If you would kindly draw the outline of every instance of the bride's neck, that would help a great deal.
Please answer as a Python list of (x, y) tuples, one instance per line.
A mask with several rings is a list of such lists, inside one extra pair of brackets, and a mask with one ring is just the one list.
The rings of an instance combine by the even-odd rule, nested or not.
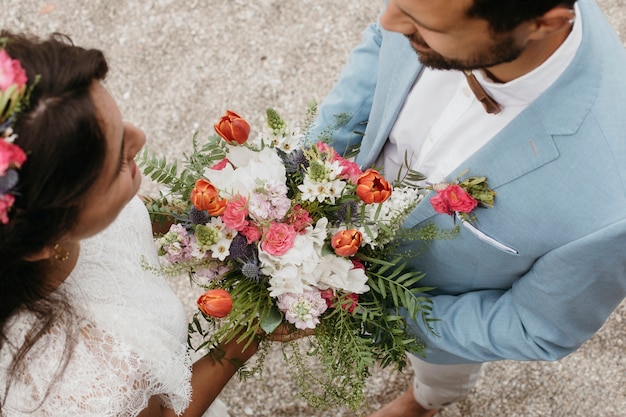
[(80, 250), (80, 246), (78, 241), (74, 241), (70, 242), (64, 243), (58, 248), (58, 252), (48, 260), (49, 264), (46, 280), (51, 291), (56, 290), (69, 276), (75, 267), (76, 266)]

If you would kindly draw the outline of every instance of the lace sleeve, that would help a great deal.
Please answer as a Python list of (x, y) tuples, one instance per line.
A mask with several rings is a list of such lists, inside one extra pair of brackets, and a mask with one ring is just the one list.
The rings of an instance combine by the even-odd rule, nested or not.
[[(138, 415), (147, 405), (150, 397), (163, 392), (158, 382), (150, 376), (149, 367), (128, 347), (110, 335), (89, 324), (80, 325), (75, 344), (68, 360), (63, 360), (67, 338), (64, 326), (57, 325), (42, 339), (30, 351), (8, 394), (3, 412), (5, 417), (50, 417), (62, 415), (68, 417), (129, 417)], [(60, 375), (56, 380), (51, 380), (51, 375)], [(0, 369), (6, 369), (6, 364), (2, 363)], [(2, 356), (4, 361), (6, 356), (3, 348)]]

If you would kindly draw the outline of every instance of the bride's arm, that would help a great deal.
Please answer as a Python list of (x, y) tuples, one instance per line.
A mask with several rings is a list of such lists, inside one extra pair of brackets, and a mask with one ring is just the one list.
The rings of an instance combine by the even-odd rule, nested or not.
[(158, 396), (154, 396), (149, 400), (148, 407), (141, 412), (137, 417), (201, 417), (215, 400), (224, 387), (234, 375), (239, 367), (235, 364), (244, 364), (258, 350), (258, 343), (255, 339), (246, 350), (242, 351), (244, 344), (237, 344), (234, 340), (220, 347), (224, 353), (223, 359), (217, 360), (208, 355), (200, 359), (193, 364), (191, 381), (192, 389), (191, 401), (187, 409), (179, 416), (170, 408), (162, 406)]
[[(210, 356), (205, 356), (194, 363), (191, 377), (192, 393), (190, 405), (180, 417), (202, 417), (224, 387), (234, 375), (240, 365), (248, 361), (256, 352), (258, 348), (258, 340), (255, 339), (243, 352), (245, 342), (236, 344), (235, 340), (220, 346), (224, 354), (223, 359), (217, 360)], [(312, 335), (312, 331), (295, 332), (285, 326), (281, 326), (272, 333), (264, 336), (269, 340), (281, 342), (293, 341), (302, 337)], [(137, 417), (177, 417), (173, 410), (163, 407), (159, 407), (160, 402), (157, 397), (153, 397), (150, 401), (148, 408)]]
[[(211, 356), (205, 356), (197, 361), (193, 365), (191, 382), (192, 388), (192, 395), (190, 405), (180, 417), (198, 417), (202, 416), (236, 372), (238, 368), (237, 364), (243, 364), (255, 354), (258, 348), (258, 343), (255, 341), (249, 345), (247, 349), (242, 352), (243, 344), (238, 344), (234, 340), (220, 347), (224, 352), (224, 358), (220, 360), (216, 360)], [(170, 409), (164, 408), (161, 417), (176, 417), (176, 414)]]

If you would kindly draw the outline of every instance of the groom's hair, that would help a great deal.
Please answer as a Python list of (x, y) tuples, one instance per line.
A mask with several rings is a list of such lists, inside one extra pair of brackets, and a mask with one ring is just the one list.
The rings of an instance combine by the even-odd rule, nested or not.
[(520, 24), (527, 21), (540, 17), (548, 11), (556, 7), (560, 7), (573, 8), (576, 0), (474, 0), (473, 5), (468, 9), (467, 14), (468, 17), (480, 18), (488, 21), (494, 33), (500, 33), (510, 31)]

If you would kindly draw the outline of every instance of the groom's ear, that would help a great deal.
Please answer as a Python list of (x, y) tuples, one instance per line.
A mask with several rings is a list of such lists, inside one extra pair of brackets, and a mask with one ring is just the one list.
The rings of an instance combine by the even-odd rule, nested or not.
[(562, 6), (558, 6), (551, 9), (538, 18), (534, 19), (532, 33), (530, 36), (531, 39), (542, 39), (559, 31), (570, 28), (575, 18), (575, 14), (573, 9), (567, 8)]

